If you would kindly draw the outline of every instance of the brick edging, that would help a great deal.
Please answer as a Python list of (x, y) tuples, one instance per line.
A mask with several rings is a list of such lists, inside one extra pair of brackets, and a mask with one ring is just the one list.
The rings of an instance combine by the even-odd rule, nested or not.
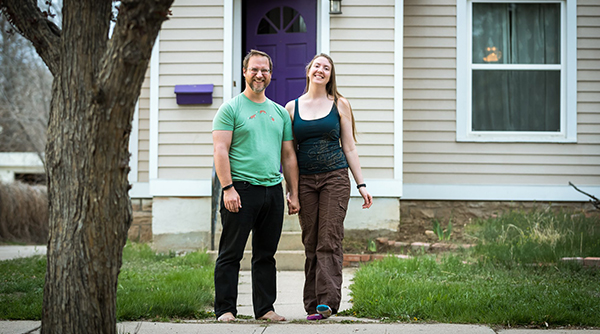
[[(412, 258), (411, 256), (402, 254), (344, 254), (343, 259), (343, 267), (358, 267), (361, 263), (372, 262), (370, 261), (380, 260), (388, 256), (394, 256), (398, 258), (407, 259)], [(600, 269), (600, 257), (565, 257), (560, 260), (564, 262), (572, 261), (579, 264), (583, 265), (585, 267)]]

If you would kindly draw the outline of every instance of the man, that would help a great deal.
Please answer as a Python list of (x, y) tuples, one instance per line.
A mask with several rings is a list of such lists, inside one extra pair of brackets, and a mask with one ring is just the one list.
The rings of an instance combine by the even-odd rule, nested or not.
[(266, 53), (252, 49), (243, 60), (243, 72), (246, 82), (246, 90), (220, 107), (213, 121), (213, 135), (215, 170), (222, 185), (221, 218), (223, 227), (215, 269), (215, 315), (219, 321), (233, 321), (236, 316), (237, 289), (240, 264), (250, 231), (252, 231), (252, 271), (253, 305), (255, 318), (261, 320), (285, 321), (285, 318), (275, 313), (273, 305), (276, 298), (276, 269), (274, 257), (282, 230), (284, 204), (280, 163), (289, 192), (287, 196), (289, 214), (299, 213), (299, 205), (297, 189), (298, 179), (298, 169), (294, 147), (290, 116), (285, 109), (266, 97), (265, 90), (271, 80), (272, 60)]

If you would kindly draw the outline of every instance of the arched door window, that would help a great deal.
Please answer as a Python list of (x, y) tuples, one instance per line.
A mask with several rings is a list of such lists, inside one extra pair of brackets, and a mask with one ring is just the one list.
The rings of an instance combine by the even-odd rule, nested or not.
[(291, 33), (301, 33), (306, 32), (306, 24), (304, 19), (300, 13), (291, 7), (284, 6), (282, 7), (277, 7), (266, 13), (259, 23), (257, 30), (257, 35), (276, 34), (280, 32)]

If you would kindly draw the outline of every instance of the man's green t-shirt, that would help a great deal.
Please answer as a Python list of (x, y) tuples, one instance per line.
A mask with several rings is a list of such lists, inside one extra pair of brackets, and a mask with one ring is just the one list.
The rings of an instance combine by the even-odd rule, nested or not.
[(280, 171), (282, 141), (293, 140), (291, 120), (287, 111), (281, 106), (267, 98), (264, 103), (256, 103), (250, 100), (242, 93), (222, 105), (216, 114), (213, 121), (213, 131), (220, 130), (233, 131), (229, 155), (232, 177), (233, 181), (246, 181), (254, 185), (272, 186), (281, 182), (283, 178)]

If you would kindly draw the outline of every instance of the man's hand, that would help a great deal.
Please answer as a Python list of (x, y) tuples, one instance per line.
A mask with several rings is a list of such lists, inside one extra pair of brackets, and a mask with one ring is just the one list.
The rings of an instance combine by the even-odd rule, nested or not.
[(241, 203), (241, 199), (239, 195), (235, 189), (235, 187), (232, 187), (228, 189), (223, 191), (223, 200), (225, 208), (229, 211), (235, 213), (239, 212), (239, 210), (242, 206)]
[(292, 195), (288, 192), (286, 197), (288, 206), (288, 214), (291, 215), (296, 214), (299, 212), (300, 208), (299, 200), (297, 195)]

